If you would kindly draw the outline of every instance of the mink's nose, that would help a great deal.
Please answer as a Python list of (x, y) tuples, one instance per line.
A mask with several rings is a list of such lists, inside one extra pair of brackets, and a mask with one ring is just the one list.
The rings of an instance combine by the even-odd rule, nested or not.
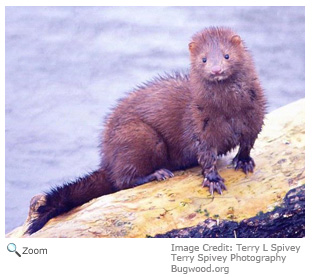
[(211, 69), (211, 73), (214, 74), (220, 74), (221, 72), (221, 67), (219, 66), (213, 66)]

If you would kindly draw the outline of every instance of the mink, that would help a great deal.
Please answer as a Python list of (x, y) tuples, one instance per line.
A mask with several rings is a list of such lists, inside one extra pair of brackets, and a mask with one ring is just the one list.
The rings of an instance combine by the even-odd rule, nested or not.
[(265, 113), (266, 101), (251, 55), (242, 39), (231, 28), (219, 27), (209, 27), (195, 34), (189, 43), (190, 61), (190, 70), (188, 74), (176, 73), (157, 78), (137, 88), (120, 101), (106, 120), (100, 143), (101, 162), (98, 170), (73, 182), (54, 188), (45, 195), (45, 202), (36, 210), (36, 218), (30, 222), (27, 233), (31, 234), (41, 229), (48, 220), (99, 196), (134, 187), (155, 180), (160, 181), (174, 176), (173, 171), (200, 165), (203, 176), (202, 186), (208, 188), (211, 195), (215, 192), (221, 194), (226, 188), (224, 179), (219, 175), (216, 165), (218, 156), (224, 155), (238, 146), (238, 152), (233, 161), (236, 170), (241, 169), (244, 173), (253, 172), (256, 163), (250, 156), (250, 152), (262, 127)]

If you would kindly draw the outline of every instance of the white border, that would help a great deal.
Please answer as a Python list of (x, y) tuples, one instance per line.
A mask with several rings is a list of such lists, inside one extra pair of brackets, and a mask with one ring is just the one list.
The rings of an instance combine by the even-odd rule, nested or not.
[[(84, 276), (96, 275), (109, 276), (118, 276), (122, 274), (129, 276), (150, 276), (169, 275), (171, 261), (170, 254), (170, 243), (177, 243), (191, 245), (207, 243), (220, 244), (222, 240), (208, 239), (161, 240), (149, 239), (72, 239), (68, 240), (42, 239), (4, 239), (4, 232), (4, 203), (5, 193), (3, 184), (1, 202), (1, 226), (2, 234), (0, 244), (2, 271), (14, 276), (33, 275), (62, 276), (66, 274)], [(307, 212), (306, 221), (306, 239), (286, 239), (270, 240), (242, 239), (238, 240), (228, 239), (223, 241), (229, 244), (234, 244), (238, 242), (246, 244), (271, 243), (302, 245), (301, 255), (295, 256), (289, 255), (289, 261), (282, 265), (272, 265), (264, 266), (251, 263), (244, 263), (230, 264), (232, 272), (237, 273), (229, 276), (262, 276), (266, 274), (270, 276), (278, 275), (289, 276), (298, 275), (305, 276), (309, 269), (310, 255), (308, 251), (311, 245), (311, 191), (310, 187), (311, 171), (311, 123), (307, 123), (306, 128), (306, 153), (308, 153), (306, 161), (306, 172), (308, 183), (306, 187), (306, 208)], [(123, 5), (128, 6), (145, 6), (147, 1), (105, 1), (105, 5), (100, 1), (91, 0), (87, 1), (78, 0), (74, 1), (22, 1), (5, 1), (1, 13), (2, 57), (3, 65), (1, 69), (2, 93), (5, 89), (4, 78), (5, 74), (4, 51), (4, 6), (100, 6), (104, 5), (111, 6)], [(305, 0), (289, 1), (235, 1), (236, 6), (273, 6), (306, 6), (306, 49), (310, 50), (306, 52), (306, 76), (311, 76), (311, 64), (312, 60), (311, 53), (312, 46), (311, 39), (312, 19), (311, 1)], [(17, 246), (25, 245), (36, 248), (46, 247), (50, 251), (47, 256), (24, 256), (20, 259), (6, 250), (6, 245), (10, 242), (16, 242)], [(148, 4), (152, 6), (172, 5), (181, 6), (206, 6), (208, 1), (166, 1), (160, 0)], [(310, 122), (312, 117), (311, 100), (311, 78), (306, 80), (306, 117)], [(4, 185), (4, 157), (5, 151), (4, 136), (1, 136), (2, 140), (1, 155), (1, 174)], [(5, 129), (4, 113), (5, 109), (5, 97), (3, 92), (1, 96), (3, 112), (1, 114), (1, 128)], [(217, 6), (233, 6), (233, 1), (219, 1)], [(210, 276), (222, 276), (219, 274), (210, 274)], [(183, 275), (174, 274), (178, 277)]]

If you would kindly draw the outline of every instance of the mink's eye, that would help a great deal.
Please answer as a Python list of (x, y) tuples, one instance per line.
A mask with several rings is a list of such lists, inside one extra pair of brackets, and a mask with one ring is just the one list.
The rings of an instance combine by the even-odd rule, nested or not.
[(229, 59), (229, 55), (227, 54), (225, 55), (224, 56), (225, 59)]
[(204, 58), (202, 58), (203, 63), (206, 63), (207, 59), (206, 57)]

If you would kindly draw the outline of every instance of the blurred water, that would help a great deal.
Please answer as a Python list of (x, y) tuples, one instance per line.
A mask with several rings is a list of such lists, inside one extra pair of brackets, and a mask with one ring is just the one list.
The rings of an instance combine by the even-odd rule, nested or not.
[(119, 98), (136, 86), (158, 74), (175, 70), (186, 70), (189, 66), (187, 45), (192, 35), (203, 28), (210, 26), (230, 26), (238, 32), (252, 51), (261, 80), (269, 100), (269, 111), (304, 96), (305, 64), (304, 21), (304, 7), (92, 7), (6, 7), (6, 44), (5, 48), (6, 68), (6, 153), (6, 232), (22, 224), (27, 216), (29, 201), (33, 195), (46, 190), (50, 187), (76, 178), (96, 168), (99, 162), (98, 149), (99, 135), (104, 117)]

